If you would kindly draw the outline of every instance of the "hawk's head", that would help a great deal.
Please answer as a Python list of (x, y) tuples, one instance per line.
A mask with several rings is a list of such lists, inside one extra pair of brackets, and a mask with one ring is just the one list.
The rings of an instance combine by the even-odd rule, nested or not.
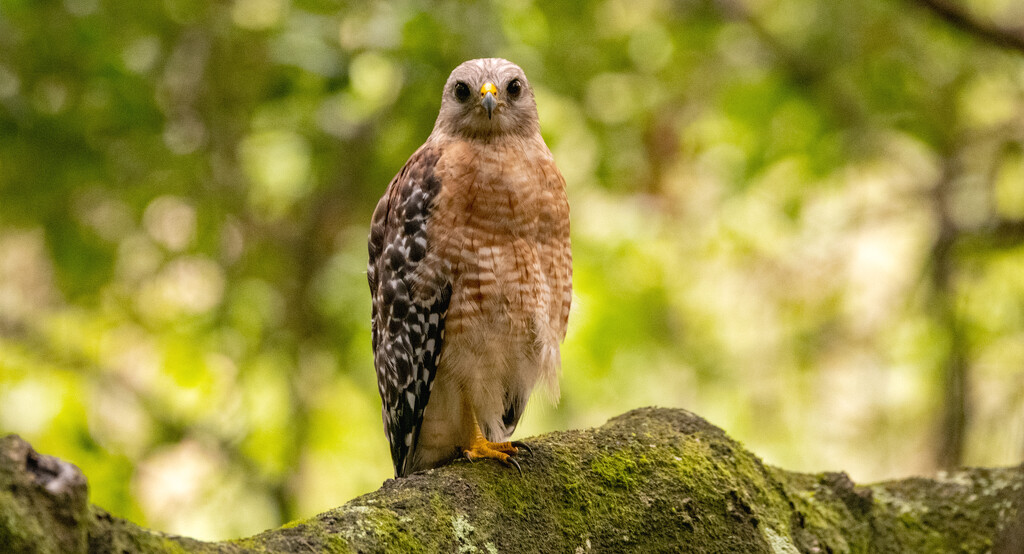
[(439, 115), (433, 130), (469, 138), (486, 138), (499, 135), (513, 134), (529, 136), (540, 132), (533, 92), (522, 69), (514, 63), (498, 58), (485, 58), (466, 61), (453, 70), (445, 85)]

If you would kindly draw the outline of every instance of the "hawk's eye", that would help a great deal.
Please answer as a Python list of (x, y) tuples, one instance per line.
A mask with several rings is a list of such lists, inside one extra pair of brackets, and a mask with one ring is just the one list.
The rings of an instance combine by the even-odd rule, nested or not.
[(465, 83), (460, 81), (455, 84), (454, 91), (455, 96), (460, 102), (464, 102), (468, 100), (471, 94), (470, 87)]
[(519, 79), (514, 79), (509, 82), (506, 88), (507, 92), (512, 99), (516, 99), (520, 96), (522, 89), (521, 83)]

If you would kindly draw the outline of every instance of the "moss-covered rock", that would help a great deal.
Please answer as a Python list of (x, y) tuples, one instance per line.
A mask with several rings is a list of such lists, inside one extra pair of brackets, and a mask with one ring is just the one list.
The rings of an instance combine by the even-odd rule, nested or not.
[[(382, 488), (323, 514), (245, 539), (211, 544), (155, 533), (116, 519), (84, 503), (84, 488), (70, 516), (55, 503), (32, 498), (40, 491), (0, 485), (0, 552), (5, 545), (33, 545), (40, 552), (66, 545), (73, 551), (192, 552), (450, 552), (487, 554), (501, 552), (929, 552), (984, 552), (1007, 542), (1004, 530), (1013, 530), (1024, 499), (1024, 467), (967, 470), (935, 479), (912, 479), (858, 487), (844, 473), (800, 474), (766, 466), (757, 457), (698, 416), (682, 410), (646, 408), (623, 414), (597, 429), (552, 433), (529, 440), (535, 454), (520, 457), (525, 477), (499, 464), (462, 462), (385, 483)], [(25, 470), (12, 466), (8, 448), (24, 442), (8, 439), (0, 445), (3, 478), (26, 483)], [(60, 545), (51, 542), (53, 525), (67, 528)]]

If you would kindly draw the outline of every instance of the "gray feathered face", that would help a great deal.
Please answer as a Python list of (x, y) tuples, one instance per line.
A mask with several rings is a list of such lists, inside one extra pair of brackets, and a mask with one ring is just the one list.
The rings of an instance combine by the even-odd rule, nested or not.
[(540, 131), (533, 92), (522, 69), (513, 63), (499, 58), (486, 58), (466, 61), (453, 70), (445, 85), (439, 115), (433, 131), (468, 138), (488, 138), (500, 135), (521, 135), (528, 136)]

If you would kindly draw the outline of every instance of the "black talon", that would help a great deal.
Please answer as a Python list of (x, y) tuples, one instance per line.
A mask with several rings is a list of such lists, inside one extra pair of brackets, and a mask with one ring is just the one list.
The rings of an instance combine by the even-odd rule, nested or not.
[(532, 457), (534, 453), (531, 447), (527, 444), (523, 442), (517, 441), (512, 441), (510, 444), (518, 449), (522, 449), (528, 452)]
[(525, 476), (524, 475), (520, 465), (514, 458), (510, 457), (503, 462), (509, 466), (514, 466), (518, 471), (521, 477)]

